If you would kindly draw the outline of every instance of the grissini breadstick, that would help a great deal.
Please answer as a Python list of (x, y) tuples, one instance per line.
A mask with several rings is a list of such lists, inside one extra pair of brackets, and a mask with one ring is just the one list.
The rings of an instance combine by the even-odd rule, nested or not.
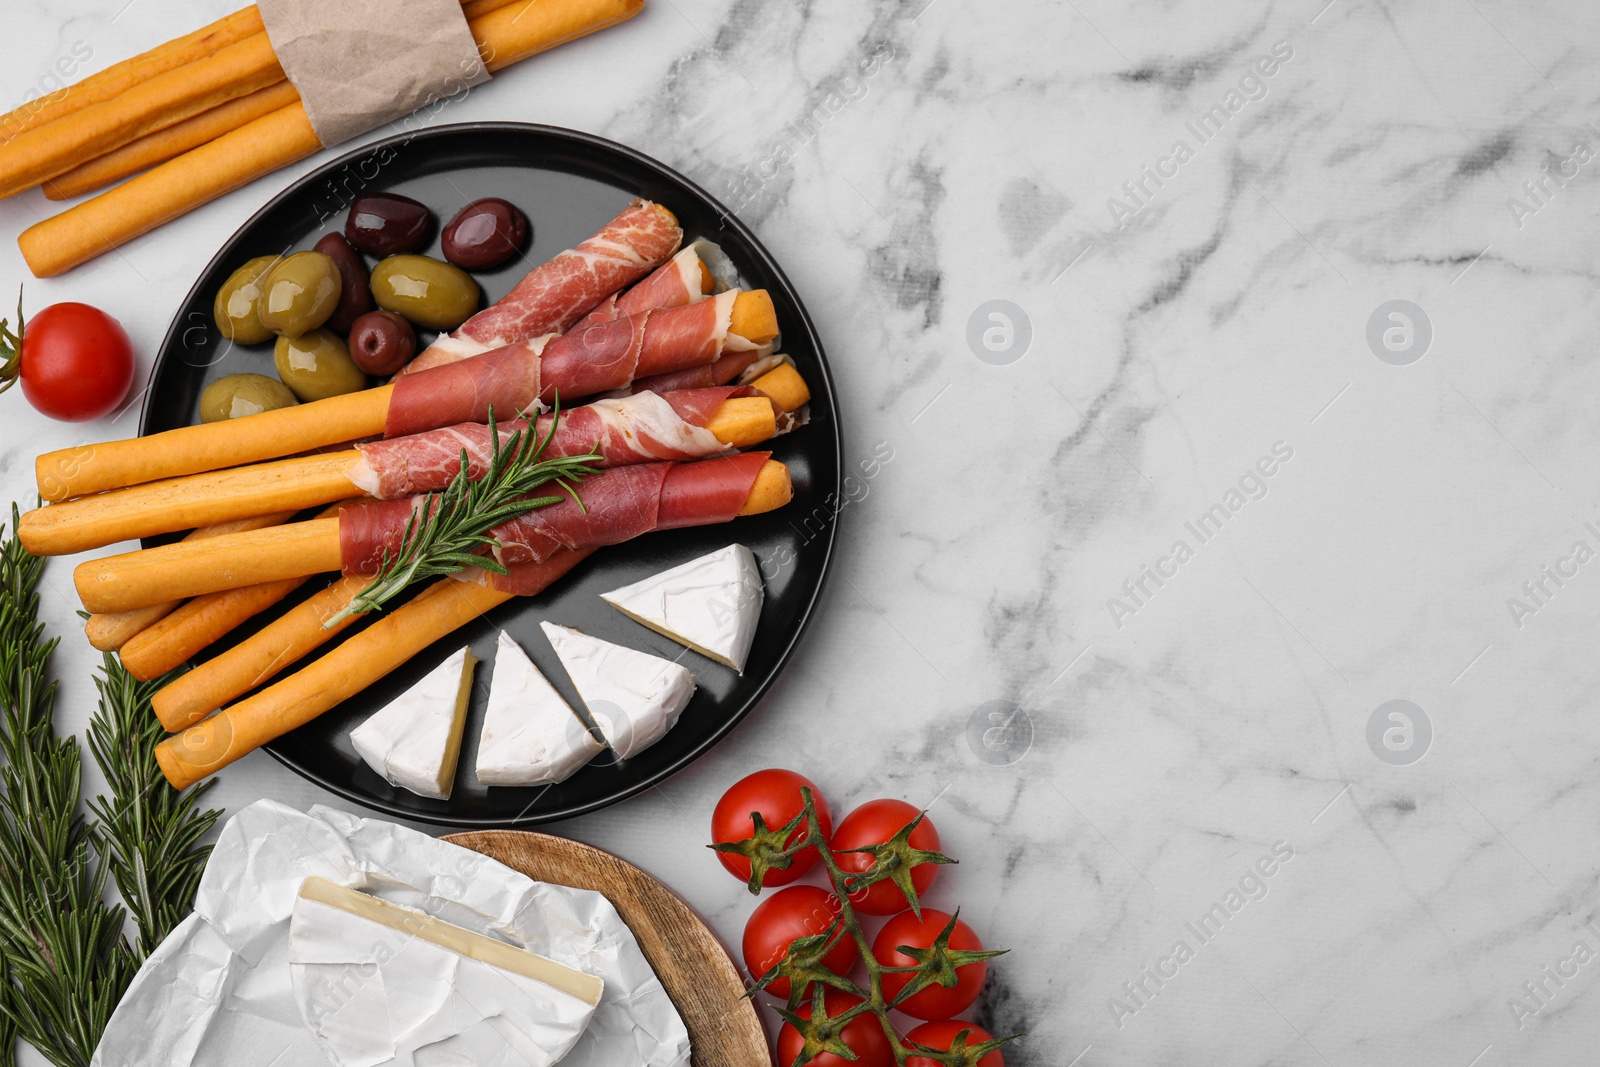
[(93, 648), (102, 651), (115, 651), (121, 648), (126, 642), (163, 618), (180, 605), (182, 601), (172, 601), (124, 612), (93, 614), (85, 622), (85, 636)]
[(283, 80), (285, 76), (266, 34), (258, 34), (235, 42), (190, 63), (139, 82), (117, 96), (29, 130), (10, 141), (0, 159), (0, 197), (12, 196), (146, 135)]
[[(64, 272), (251, 181), (310, 156), (322, 148), (301, 104), (296, 103), (241, 127), (30, 228), (18, 238), (24, 257), (37, 277), (50, 277)], [(491, 73), (530, 56), (630, 18), (642, 8), (644, 0), (530, 0), (491, 11), (468, 22)]]
[(395, 670), (427, 646), (510, 599), (512, 595), (474, 582), (451, 578), (441, 580), (398, 609), (384, 615), (326, 655), (252, 697), (199, 722), (157, 745), (157, 762), (174, 789), (184, 789), (266, 743), (306, 723)]
[[(776, 314), (769, 293), (757, 290), (732, 294), (723, 324), (719, 304), (712, 301), (640, 315), (599, 329), (601, 334), (558, 338), (537, 351), (519, 344), (471, 360), (405, 376), (399, 383), (230, 420), (183, 427), (144, 437), (80, 446), (43, 454), (34, 463), (40, 496), (53, 502), (152, 481), (252, 463), (385, 434), (398, 403), (410, 424), (398, 431), (402, 435), (487, 417), (478, 407), (493, 403), (501, 414), (525, 409), (534, 399), (584, 396), (586, 384), (596, 394), (629, 384), (633, 369), (619, 358), (606, 365), (617, 371), (618, 379), (596, 384), (586, 370), (597, 340), (625, 351), (636, 344), (635, 367), (653, 350), (669, 353), (686, 367), (702, 363), (705, 331), (723, 334), (723, 343), (765, 344), (777, 334)], [(515, 385), (496, 394), (488, 388), (452, 388), (456, 380), (476, 374)], [(455, 410), (433, 402), (441, 392), (475, 398), (476, 406)], [(691, 317), (700, 332), (682, 332), (666, 326)], [(556, 360), (556, 353), (576, 349), (576, 358)]]
[(199, 542), (183, 542), (87, 562), (74, 571), (78, 592), (87, 610), (98, 613), (130, 610), (153, 603), (342, 569), (338, 517), (311, 520)]
[(165, 480), (33, 509), (18, 524), (18, 535), (30, 552), (39, 555), (62, 555), (127, 540), (284, 511), (297, 511), (361, 495), (347, 474), (361, 453), (348, 450)]
[[(119, 649), (128, 641), (178, 608), (182, 601), (174, 600), (127, 612), (91, 615), (85, 624), (85, 634), (93, 648), (103, 651), (113, 651)], [(198, 528), (185, 537), (185, 542), (282, 524), (295, 516), (293, 510)]]
[(153, 696), (154, 711), (168, 732), (176, 732), (200, 720), (228, 702), (256, 688), (354, 624), (360, 617), (352, 614), (330, 628), (323, 624), (346, 607), (370, 582), (369, 577), (341, 577), (240, 642), (173, 680)]
[(81, 445), (40, 455), (35, 462), (36, 480), (42, 499), (53, 502), (107, 490), (270, 459), (369, 437), (380, 433), (394, 387), (384, 386), (220, 422), (183, 427), (143, 437)]
[[(432, 454), (444, 449), (443, 464), (454, 464), (474, 425), (463, 429), (446, 429), (369, 445), (367, 453), (356, 449), (189, 475), (74, 499), (27, 512), (19, 523), (18, 535), (27, 549), (37, 555), (61, 555), (187, 528), (252, 516), (266, 510), (301, 510), (380, 490), (386, 480), (382, 469), (372, 470), (379, 454), (404, 473), (407, 454), (423, 449)], [(642, 393), (634, 397), (600, 402), (568, 411), (548, 455), (581, 455), (599, 440), (616, 441), (602, 453), (610, 465), (664, 458), (687, 459), (752, 445), (771, 438), (778, 431), (772, 402), (764, 396), (726, 397), (697, 424), (676, 413), (667, 398)], [(443, 489), (454, 469), (442, 474), (442, 464), (432, 470), (439, 482), (415, 486), (402, 480), (382, 496), (389, 498)], [(684, 449), (669, 455), (651, 454), (636, 447), (640, 441), (666, 441), (675, 430)], [(487, 427), (472, 435), (484, 438), (472, 448), (475, 457), (486, 457)], [(718, 390), (702, 390), (669, 396), (717, 396)], [(549, 433), (550, 415), (541, 419), (541, 433)], [(502, 437), (523, 424), (508, 421)], [(436, 437), (443, 444), (428, 447)]]
[(783, 412), (795, 412), (810, 401), (811, 395), (805, 380), (793, 364), (785, 363), (750, 382), (751, 387), (770, 398)]
[(0, 118), (0, 133), (9, 138), (59, 119), (88, 107), (114, 98), (140, 83), (198, 60), (239, 41), (262, 33), (264, 28), (257, 8), (252, 5), (185, 36), (90, 75), (47, 98), (29, 102)]
[(277, 110), (26, 229), (17, 240), (30, 270), (39, 278), (54, 277), (268, 173), (311, 156), (322, 148), (302, 106), (297, 104)]
[[(153, 696), (153, 708), (169, 732), (194, 724), (231, 700), (246, 693), (329, 640), (356, 616), (351, 616), (333, 630), (322, 630), (323, 621), (342, 611), (369, 582), (366, 577), (352, 576), (338, 581), (231, 648), (174, 680)], [(793, 496), (787, 469), (778, 463), (765, 463), (743, 502), (741, 513), (754, 514), (777, 509)], [(544, 564), (523, 564), (516, 567), (520, 576), (544, 574)], [(564, 558), (575, 550), (563, 550), (551, 559)], [(519, 581), (517, 592), (534, 591)], [(591, 550), (581, 549), (580, 556)]]
[[(287, 581), (247, 587), (199, 597), (181, 603), (121, 644), (120, 657), (125, 668), (138, 680), (151, 680), (171, 671), (249, 619), (278, 603), (304, 583), (306, 579), (293, 579)], [(355, 501), (346, 501), (324, 511), (320, 517), (336, 516), (340, 508)]]
[[(74, 570), (74, 583), (85, 609), (98, 613), (133, 610), (151, 604), (334, 571), (374, 573), (383, 551), (395, 549), (406, 522), (422, 496), (388, 502), (376, 517), (362, 506), (346, 510), (337, 518), (320, 518), (195, 542), (181, 542), (85, 561)], [(677, 474), (690, 479), (708, 475), (701, 465), (721, 461), (703, 460), (693, 463), (655, 463), (615, 469), (589, 476), (632, 496), (606, 498), (613, 509), (635, 499), (653, 503), (668, 491), (662, 479)], [(599, 516), (575, 537), (604, 537), (611, 533), (599, 523)], [(577, 524), (583, 512), (574, 504), (566, 521)], [(630, 472), (648, 469), (650, 474), (636, 484)], [(749, 461), (756, 453), (741, 453), (730, 458)], [(516, 537), (516, 532), (499, 527), (495, 534)], [(558, 513), (565, 515), (568, 508), (557, 504)], [(602, 492), (591, 482), (590, 494)]]
[(205, 144), (239, 127), (296, 102), (299, 94), (287, 80), (275, 84), (230, 101), (158, 131), (151, 133), (45, 181), (42, 188), (49, 200), (65, 200), (92, 193)]
[(278, 603), (308, 581), (309, 577), (264, 583), (202, 596), (190, 600), (125, 643), (119, 652), (123, 665), (134, 678), (145, 681), (157, 678), (185, 663), (191, 656), (223, 637), (244, 620), (253, 617)]
[[(457, 578), (444, 579), (296, 673), (158, 744), (157, 761), (173, 788), (184, 789), (266, 743), (306, 723), (379, 680), (440, 639), (515, 595), (498, 587)], [(524, 595), (534, 595), (563, 575), (587, 553), (565, 549), (542, 563), (526, 565), (521, 578)], [(773, 510), (793, 498), (786, 470), (778, 463), (772, 478), (763, 477), (750, 492), (742, 513), (752, 514)], [(529, 569), (538, 577), (529, 582)]]

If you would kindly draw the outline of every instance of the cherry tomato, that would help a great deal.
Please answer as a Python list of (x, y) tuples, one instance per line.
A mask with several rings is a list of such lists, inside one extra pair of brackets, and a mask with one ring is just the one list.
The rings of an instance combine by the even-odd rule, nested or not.
[[(851, 812), (842, 820), (832, 838), (835, 862), (848, 874), (865, 873), (875, 861), (870, 853), (841, 851), (886, 843), (918, 816), (918, 809), (901, 800), (881, 799), (867, 802)], [(909, 904), (900, 888), (888, 880), (850, 893), (852, 906), (861, 913), (876, 915), (891, 915), (907, 908)], [(908, 839), (913, 847), (927, 851), (940, 851), (940, 838), (931, 820), (925, 817)], [(911, 880), (920, 899), (935, 879), (939, 865), (924, 863), (913, 866)]]
[[(908, 910), (887, 921), (872, 944), (873, 955), (880, 964), (887, 967), (916, 966), (917, 960), (896, 950), (900, 945), (919, 949), (931, 947), (951, 917), (949, 913), (923, 907), (920, 920)], [(957, 984), (950, 988), (934, 985), (921, 990), (896, 1006), (897, 1010), (919, 1019), (930, 1020), (948, 1019), (967, 1009), (977, 999), (986, 978), (987, 963), (977, 962), (956, 969)], [(953, 950), (983, 951), (983, 945), (975, 932), (963, 921), (957, 920), (948, 945)], [(907, 985), (911, 976), (908, 972), (883, 975), (884, 995), (891, 1000)]]
[[(49, 306), (26, 320), (25, 330), (21, 325), (20, 356), (0, 370), (4, 386), (19, 377), (24, 395), (38, 411), (60, 421), (86, 421), (112, 413), (126, 396), (133, 380), (135, 364), (131, 343), (125, 330), (114, 318), (87, 304), (67, 302)], [(17, 338), (0, 322), (4, 345), (11, 345)]]
[[(967, 1040), (968, 1048), (975, 1047), (992, 1039), (992, 1034), (972, 1023), (959, 1020), (941, 1020), (921, 1024), (905, 1035), (905, 1042), (940, 1051), (948, 1051), (958, 1035), (964, 1030), (970, 1031)], [(978, 1061), (977, 1067), (1004, 1067), (1004, 1061), (1001, 1051), (995, 1050)], [(938, 1067), (934, 1060), (914, 1055), (906, 1061), (906, 1067)]]
[[(787, 824), (802, 812), (804, 804), (800, 791), (803, 786), (811, 789), (821, 831), (826, 840), (832, 836), (832, 819), (826, 801), (813, 783), (797, 773), (781, 769), (765, 769), (739, 780), (723, 794), (714, 811), (712, 833), (716, 843), (738, 842), (750, 838), (755, 831), (750, 812), (760, 812), (767, 829), (775, 830)], [(813, 867), (820, 858), (815, 848), (808, 848), (795, 855), (788, 869), (767, 871), (761, 885), (767, 887), (786, 885), (798, 879)], [(749, 861), (743, 856), (720, 852), (716, 854), (724, 867), (744, 883), (751, 877)], [(789, 844), (803, 836), (804, 828), (798, 828), (784, 843)]]
[[(800, 937), (821, 934), (828, 930), (842, 910), (842, 904), (836, 896), (817, 886), (800, 885), (785, 887), (760, 903), (751, 914), (744, 930), (742, 948), (744, 961), (752, 980), (758, 979), (778, 964), (791, 944)], [(850, 935), (841, 929), (821, 962), (836, 974), (847, 974), (857, 955), (856, 943)], [(792, 985), (789, 978), (778, 978), (766, 990), (778, 997), (787, 998)]]
[[(810, 1067), (891, 1067), (896, 1061), (880, 1022), (872, 1013), (866, 1013), (844, 1026), (841, 1036), (845, 1044), (857, 1057), (852, 1061), (835, 1054), (824, 1052), (808, 1062)], [(791, 1067), (804, 1047), (804, 1038), (787, 1021), (781, 1029), (777, 1043), (777, 1055), (780, 1067)], [(826, 1011), (830, 1018), (841, 1014), (861, 1002), (861, 998), (830, 988), (825, 995)], [(803, 1019), (810, 1020), (813, 1006), (808, 1002), (795, 1012)]]

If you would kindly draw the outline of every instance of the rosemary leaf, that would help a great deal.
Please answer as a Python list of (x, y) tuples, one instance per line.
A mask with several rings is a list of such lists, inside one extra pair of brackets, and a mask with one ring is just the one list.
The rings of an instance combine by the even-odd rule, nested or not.
[(549, 432), (540, 436), (536, 419), (501, 443), (492, 407), (488, 414), (489, 436), (493, 451), (484, 478), (471, 480), (467, 452), (463, 450), (457, 474), (443, 491), (428, 494), (408, 520), (400, 546), (391, 558), (386, 552), (377, 575), (351, 603), (324, 622), (325, 628), (333, 628), (351, 616), (378, 610), (419, 581), (454, 574), (472, 565), (502, 575), (507, 569), (483, 550), (494, 545), (493, 528), (562, 499), (559, 494), (532, 497), (534, 490), (553, 483), (580, 504), (573, 484), (596, 470), (589, 465), (602, 459), (597, 453), (541, 459), (560, 422), (559, 396)]

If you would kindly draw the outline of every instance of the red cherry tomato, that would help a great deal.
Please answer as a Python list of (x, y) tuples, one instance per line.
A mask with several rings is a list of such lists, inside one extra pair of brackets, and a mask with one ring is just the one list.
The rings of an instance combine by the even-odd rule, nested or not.
[[(901, 800), (881, 799), (868, 802), (848, 813), (831, 838), (835, 861), (846, 874), (859, 874), (868, 870), (874, 861), (870, 853), (841, 851), (886, 843), (918, 816), (918, 809)], [(900, 888), (887, 880), (850, 893), (852, 906), (861, 913), (876, 915), (890, 915), (907, 908), (909, 903)], [(913, 847), (927, 851), (940, 851), (940, 838), (931, 820), (925, 817), (908, 839)], [(911, 880), (920, 899), (935, 879), (939, 865), (924, 863), (913, 866)]]
[[(775, 966), (797, 938), (825, 933), (842, 911), (842, 905), (836, 896), (819, 887), (800, 885), (786, 887), (761, 902), (751, 914), (743, 934), (742, 951), (747, 970), (752, 980), (758, 979)], [(856, 942), (847, 932), (840, 930), (823, 958), (824, 965), (837, 974), (847, 974), (857, 955)], [(787, 998), (792, 985), (789, 978), (778, 978), (766, 990), (778, 997)]]
[[(887, 967), (916, 966), (917, 960), (896, 950), (900, 945), (919, 949), (931, 947), (951, 917), (950, 913), (924, 907), (920, 921), (911, 911), (904, 912), (887, 921), (873, 942), (873, 955), (880, 964)], [(986, 978), (987, 963), (977, 962), (956, 969), (957, 984), (950, 988), (934, 985), (921, 990), (896, 1006), (897, 1010), (919, 1019), (930, 1020), (948, 1019), (967, 1009), (977, 999)], [(953, 950), (983, 951), (983, 945), (975, 932), (963, 921), (957, 920), (948, 945)], [(891, 1000), (910, 982), (910, 973), (884, 974), (882, 982), (885, 996)]]
[[(948, 1051), (958, 1035), (964, 1030), (970, 1031), (967, 1040), (968, 1048), (975, 1047), (992, 1039), (992, 1034), (972, 1023), (959, 1020), (941, 1020), (921, 1024), (905, 1035), (905, 1042), (940, 1051)], [(1004, 1061), (1001, 1051), (997, 1050), (984, 1056), (978, 1063), (978, 1067), (1004, 1067)], [(906, 1061), (906, 1067), (938, 1067), (934, 1060), (914, 1055)]]
[[(841, 1036), (845, 1044), (857, 1057), (852, 1061), (826, 1051), (809, 1061), (809, 1067), (891, 1067), (896, 1061), (880, 1022), (872, 1013), (866, 1013), (844, 1026)], [(781, 1029), (777, 1043), (777, 1054), (780, 1067), (791, 1067), (804, 1047), (803, 1037), (787, 1021)], [(830, 988), (825, 995), (826, 1010), (830, 1018), (841, 1014), (861, 1002), (861, 998)], [(808, 1021), (812, 1015), (812, 1005), (808, 1002), (795, 1013)]]
[(23, 393), (37, 411), (62, 421), (86, 421), (110, 414), (125, 398), (133, 380), (135, 365), (130, 339), (118, 321), (96, 308), (81, 303), (67, 302), (49, 306), (27, 320), (21, 336), (20, 357), (8, 371), (21, 381)]
[[(800, 791), (803, 786), (811, 789), (821, 831), (826, 840), (832, 836), (832, 819), (826, 801), (813, 783), (797, 773), (782, 769), (766, 769), (751, 774), (737, 782), (724, 793), (714, 809), (712, 833), (715, 843), (737, 842), (750, 838), (755, 832), (751, 812), (759, 812), (768, 830), (781, 828), (801, 813), (805, 805)], [(813, 867), (820, 858), (815, 848), (808, 848), (795, 855), (790, 866), (783, 870), (768, 870), (761, 884), (766, 887), (782, 886), (797, 880)], [(742, 856), (719, 852), (717, 856), (724, 867), (744, 883), (751, 877), (749, 861)], [(803, 828), (799, 828), (784, 842), (789, 845), (803, 836)]]

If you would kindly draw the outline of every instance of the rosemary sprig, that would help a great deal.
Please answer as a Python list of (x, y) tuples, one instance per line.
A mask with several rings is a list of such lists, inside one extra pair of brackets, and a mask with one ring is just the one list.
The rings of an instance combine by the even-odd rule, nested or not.
[[(57, 639), (47, 639), (39, 615), (38, 586), (45, 566), (0, 525), (0, 769), (0, 1067), (15, 1067), (16, 1037), (25, 1040), (58, 1067), (87, 1067), (116, 1005), (145, 957), (189, 910), (208, 849), (197, 844), (221, 813), (196, 810), (203, 787), (180, 795), (169, 789), (155, 762), (154, 747), (164, 734), (148, 703), (161, 681), (140, 684), (130, 677), (115, 656), (108, 653), (99, 679), (100, 704), (88, 730), (89, 744), (112, 789), (89, 803), (96, 822), (79, 814), (82, 753), (76, 738), (56, 736), (52, 722), (56, 689), (48, 668)], [(112, 877), (138, 924), (138, 939), (132, 946), (123, 932), (127, 911), (104, 900)]]
[(596, 470), (588, 465), (603, 458), (593, 451), (585, 455), (540, 459), (559, 425), (560, 409), (558, 396), (549, 432), (540, 436), (536, 419), (501, 443), (492, 407), (488, 413), (489, 437), (494, 451), (483, 479), (471, 480), (468, 456), (463, 448), (459, 470), (444, 491), (428, 494), (410, 516), (400, 546), (392, 558), (386, 552), (377, 576), (347, 606), (323, 623), (331, 629), (349, 617), (379, 609), (418, 581), (457, 573), (472, 565), (503, 576), (507, 568), (481, 550), (495, 544), (491, 531), (497, 526), (561, 499), (559, 495), (531, 497), (531, 492), (553, 481), (582, 506), (572, 485)]
[[(949, 942), (957, 918), (953, 915), (931, 947), (909, 951), (917, 966), (885, 967), (876, 960), (850, 896), (880, 881), (890, 881), (902, 889), (913, 912), (920, 916), (920, 901), (908, 873), (919, 863), (956, 863), (944, 854), (916, 849), (909, 843), (910, 832), (921, 822), (924, 812), (883, 845), (854, 850), (872, 854), (875, 860), (866, 872), (848, 873), (839, 866), (821, 829), (811, 789), (802, 786), (803, 811), (787, 824), (775, 830), (764, 829), (758, 813), (750, 813), (758, 834), (746, 841), (710, 845), (714, 850), (746, 856), (753, 866), (749, 892), (760, 893), (762, 877), (754, 868), (787, 870), (794, 856), (809, 848), (817, 849), (842, 910), (825, 931), (796, 939), (781, 959), (746, 992), (748, 997), (780, 977), (790, 979), (790, 997), (776, 1012), (802, 1036), (803, 1048), (793, 1063), (779, 1067), (801, 1067), (825, 1053), (843, 1059), (856, 1058), (841, 1036), (846, 1026), (863, 1015), (874, 1015), (880, 1024), (899, 1067), (915, 1056), (946, 1067), (975, 1067), (985, 1055), (1023, 1036), (1016, 1034), (980, 1043), (960, 1034), (949, 1050), (936, 1050), (905, 1042), (895, 1031), (889, 1012), (901, 1002), (932, 985), (955, 986), (957, 968), (999, 956), (1006, 950), (974, 951), (950, 949)], [(854, 939), (869, 979), (865, 989), (821, 963), (827, 951), (841, 936)], [(832, 1017), (826, 1011), (825, 992), (830, 987), (863, 999)], [(910, 975), (906, 986), (891, 999), (884, 992), (883, 976), (890, 973)], [(798, 1013), (809, 1000), (810, 1018)]]
[(98, 822), (96, 844), (107, 861), (121, 895), (136, 921), (138, 936), (131, 949), (140, 963), (190, 911), (211, 846), (198, 844), (223, 812), (199, 809), (199, 800), (215, 779), (181, 793), (170, 788), (155, 759), (155, 746), (167, 735), (151, 707), (150, 698), (171, 676), (141, 683), (127, 672), (117, 655), (107, 652), (96, 682), (101, 700), (87, 732), (89, 745), (108, 782), (111, 795), (96, 797), (89, 805)]
[[(87, 1066), (105, 1025), (137, 966), (122, 936), (124, 910), (103, 901), (109, 871), (94, 852), (92, 827), (77, 810), (81, 787), (81, 751), (74, 737), (57, 737), (51, 724), (57, 685), (49, 678), (49, 660), (58, 641), (46, 638), (39, 617), (38, 587), (44, 564), (0, 528), (0, 755), (6, 763), (0, 771), (0, 951), (6, 961), (6, 989), (0, 1007), (14, 1031), (58, 1067)], [(18, 509), (12, 508), (14, 532)]]

